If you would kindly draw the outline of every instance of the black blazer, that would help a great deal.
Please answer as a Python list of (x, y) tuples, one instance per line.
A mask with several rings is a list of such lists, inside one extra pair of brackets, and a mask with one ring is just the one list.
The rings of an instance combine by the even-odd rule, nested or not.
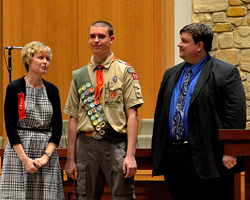
[[(18, 107), (18, 93), (24, 93), (24, 95), (26, 91), (26, 87), (24, 77), (21, 78), (13, 81), (9, 83), (6, 90), (6, 94), (4, 108), (5, 124), (7, 135), (9, 139), (11, 146), (15, 144), (21, 143), (20, 137), (17, 133), (17, 121), (19, 120)], [(51, 103), (53, 108), (53, 112), (51, 124), (52, 130), (52, 135), (49, 141), (59, 145), (60, 140), (62, 132), (62, 117), (60, 100), (59, 91), (57, 87), (53, 84), (43, 79), (43, 83), (45, 86), (49, 100)]]
[[(224, 167), (222, 160), (224, 153), (224, 149), (223, 142), (218, 140), (218, 129), (244, 129), (246, 125), (246, 101), (244, 89), (241, 80), (238, 69), (234, 66), (209, 56), (206, 63), (203, 67), (202, 71), (195, 86), (190, 102), (188, 110), (188, 129), (190, 146), (196, 171), (201, 178), (213, 178), (232, 173), (243, 171), (244, 168), (242, 158), (238, 158), (238, 164), (233, 168), (229, 170)], [(164, 75), (158, 95), (157, 103), (154, 118), (154, 124), (152, 142), (152, 155), (154, 156), (153, 171), (153, 175), (160, 175), (164, 174), (163, 162), (165, 157), (164, 150), (167, 144), (169, 131), (169, 110), (172, 93), (176, 82), (184, 69), (185, 63), (181, 63), (167, 70)]]

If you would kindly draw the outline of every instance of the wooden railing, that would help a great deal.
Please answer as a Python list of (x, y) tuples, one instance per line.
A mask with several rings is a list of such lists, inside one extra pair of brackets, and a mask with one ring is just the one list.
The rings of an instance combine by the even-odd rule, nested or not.
[(246, 199), (246, 200), (250, 199), (250, 130), (242, 129), (223, 129), (219, 130), (219, 139), (224, 141), (224, 152), (226, 155), (245, 156), (245, 197), (241, 198), (241, 191), (243, 186), (240, 185), (240, 173), (236, 174), (235, 179), (235, 199), (237, 200), (241, 200)]

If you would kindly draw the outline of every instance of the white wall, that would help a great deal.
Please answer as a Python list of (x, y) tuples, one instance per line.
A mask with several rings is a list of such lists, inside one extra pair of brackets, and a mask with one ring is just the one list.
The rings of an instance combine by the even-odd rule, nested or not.
[(180, 29), (186, 25), (191, 23), (192, 21), (192, 0), (175, 0), (175, 38), (175, 64), (177, 64), (184, 61), (180, 58), (179, 57), (179, 49), (177, 46), (180, 40), (180, 36), (179, 33)]

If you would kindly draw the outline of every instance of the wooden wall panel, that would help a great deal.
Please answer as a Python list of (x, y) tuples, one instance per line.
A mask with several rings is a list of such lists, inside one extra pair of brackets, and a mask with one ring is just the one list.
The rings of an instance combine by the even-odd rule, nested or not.
[[(21, 5), (22, 5), (20, 0), (14, 1), (5, 1), (7, 0), (3, 1), (3, 46), (22, 46), (21, 23)], [(11, 76), (11, 80), (14, 80), (25, 74), (25, 70), (21, 63), (20, 54), (20, 50), (13, 50), (11, 51), (12, 57), (11, 55), (12, 65)], [(4, 63), (5, 69), (3, 72), (4, 76), (3, 78), (4, 84), (4, 92), (9, 82), (9, 74), (5, 64)], [(8, 63), (8, 50), (5, 50), (5, 54)]]
[[(167, 13), (162, 5), (167, 5), (167, 0), (146, 0), (142, 1), (126, 0), (108, 0), (104, 1), (98, 0), (89, 1), (79, 0), (45, 0), (41, 1), (19, 0), (11, 1), (7, 0), (3, 0), (3, 22), (2, 26), (3, 36), (3, 46), (23, 46), (27, 43), (36, 40), (40, 41), (52, 48), (53, 57), (48, 74), (44, 76), (45, 79), (57, 85), (60, 91), (62, 109), (63, 111), (72, 77), (72, 71), (79, 68), (88, 63), (92, 54), (87, 41), (89, 25), (97, 20), (105, 20), (111, 23), (114, 27), (115, 42), (111, 45), (111, 50), (115, 53), (116, 57), (131, 63), (135, 69), (139, 77), (145, 103), (139, 110), (139, 119), (146, 118), (152, 118), (154, 113), (156, 99), (163, 73), (165, 69), (165, 60), (173, 61), (174, 57), (163, 58), (163, 45), (162, 41), (166, 34), (165, 30), (162, 30), (162, 23), (168, 19), (173, 20), (173, 5), (174, 0), (170, 0), (169, 9)], [(20, 50), (12, 50), (12, 80), (16, 79), (26, 74), (24, 67), (21, 63), (20, 54)], [(4, 98), (6, 88), (9, 81), (8, 76), (8, 72), (4, 63), (2, 70), (3, 78), (2, 90), (4, 91), (1, 97)], [(63, 114), (63, 119), (68, 119), (69, 116)], [(170, 46), (168, 45), (169, 52), (174, 48)], [(175, 32), (171, 28), (169, 32)], [(164, 20), (162, 12), (166, 17)], [(4, 108), (1, 104), (1, 110)], [(0, 115), (3, 116), (3, 110)]]
[[(18, 0), (12, 1), (4, 0), (3, 5), (4, 9), (3, 14), (3, 46), (23, 46), (27, 43), (33, 41), (39, 41), (51, 47), (53, 56), (48, 73), (44, 78), (49, 81), (57, 85), (60, 91), (62, 107), (63, 108), (65, 104), (71, 79), (72, 66), (78, 66), (78, 30), (77, 1), (65, 0), (64, 1), (58, 0), (49, 1), (49, 0), (40, 1)], [(12, 50), (12, 64), (13, 68), (12, 73), (12, 81), (26, 74), (25, 69), (21, 62), (20, 55), (20, 50)], [(3, 80), (3, 88), (4, 92), (3, 97), (4, 98), (7, 85), (9, 82), (7, 69), (2, 69), (4, 77)], [(63, 118), (67, 118), (66, 114)], [(8, 53), (6, 50), (6, 57)]]
[[(111, 0), (106, 0), (105, 2), (93, 4), (93, 2), (87, 1), (81, 1), (79, 4), (79, 45), (80, 43), (79, 53), (80, 61), (83, 61), (82, 65), (86, 64), (89, 61), (91, 54), (87, 41), (88, 32), (87, 31), (90, 24), (98, 20), (104, 20), (109, 22), (113, 25), (114, 29), (115, 40), (111, 47), (111, 49), (114, 53), (116, 57), (132, 64), (139, 77), (139, 79), (142, 89), (144, 100), (144, 105), (139, 110), (139, 118), (151, 118), (155, 105), (153, 96), (154, 92), (153, 67), (153, 62), (154, 50), (153, 45), (154, 17), (153, 19), (154, 11), (154, 1), (150, 0), (141, 1), (127, 0), (119, 0), (115, 1)], [(87, 53), (85, 52), (87, 46)], [(88, 8), (87, 10), (83, 8)]]
[[(3, 120), (4, 120), (2, 112), (3, 102), (3, 97), (2, 99), (4, 91), (2, 90), (3, 82), (3, 74), (0, 70), (0, 136), (3, 136), (3, 131), (1, 130), (4, 130), (3, 124)], [(3, 15), (0, 14), (0, 55), (3, 55), (3, 48), (1, 48), (3, 45), (3, 27), (2, 29), (3, 23)], [(3, 3), (4, 2), (0, 1), (0, 13), (3, 13)], [(3, 63), (3, 56), (0, 56), (0, 63)], [(3, 64), (1, 68), (0, 68), (1, 69), (3, 69)]]
[(174, 13), (174, 0), (165, 0), (163, 1), (162, 2), (162, 39), (161, 44), (162, 42), (162, 58), (163, 62), (162, 69), (163, 73), (164, 73), (166, 69), (173, 67), (175, 63), (174, 61), (175, 53), (175, 48), (174, 48), (176, 44), (174, 42), (174, 30), (175, 26)]

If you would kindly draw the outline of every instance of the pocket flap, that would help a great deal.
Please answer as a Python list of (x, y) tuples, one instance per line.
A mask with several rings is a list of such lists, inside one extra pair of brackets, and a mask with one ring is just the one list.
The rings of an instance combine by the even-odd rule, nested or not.
[(111, 91), (115, 91), (115, 90), (123, 88), (122, 87), (122, 83), (118, 82), (114, 83), (113, 81), (112, 83), (108, 85), (108, 89)]
[(76, 166), (77, 164), (77, 169), (83, 171), (85, 171), (87, 168), (87, 164), (77, 163)]

